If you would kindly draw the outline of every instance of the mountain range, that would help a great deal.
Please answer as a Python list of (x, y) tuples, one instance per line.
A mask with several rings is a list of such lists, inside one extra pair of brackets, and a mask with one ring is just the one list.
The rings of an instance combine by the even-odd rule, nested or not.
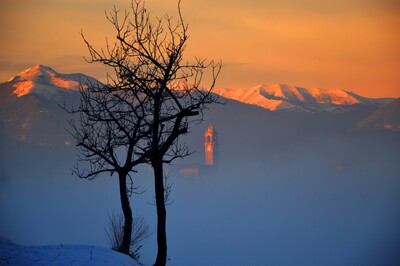
[[(61, 74), (49, 67), (41, 65), (37, 65), (23, 71), (5, 82), (0, 83), (0, 132), (10, 138), (42, 145), (52, 145), (56, 143), (71, 143), (71, 140), (65, 130), (65, 121), (72, 117), (59, 107), (64, 104), (74, 105), (79, 103), (80, 96), (79, 87), (99, 83), (96, 79), (79, 73), (71, 74)], [(380, 98), (376, 99), (363, 97), (354, 93), (338, 89), (303, 88), (285, 84), (270, 85), (264, 84), (249, 88), (237, 89), (219, 88), (213, 91), (227, 101), (236, 101), (244, 105), (261, 107), (262, 116), (266, 116), (265, 112), (282, 113), (292, 112), (297, 113), (316, 113), (336, 114), (342, 112), (354, 114), (358, 112), (357, 121), (349, 128), (359, 130), (383, 130), (400, 131), (400, 99)]]

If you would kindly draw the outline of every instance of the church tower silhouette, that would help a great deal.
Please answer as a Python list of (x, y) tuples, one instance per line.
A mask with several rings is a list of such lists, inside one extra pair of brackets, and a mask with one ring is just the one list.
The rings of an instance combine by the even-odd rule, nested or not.
[(217, 133), (213, 125), (209, 124), (207, 129), (205, 132), (205, 163), (207, 166), (216, 165), (218, 164), (218, 138)]

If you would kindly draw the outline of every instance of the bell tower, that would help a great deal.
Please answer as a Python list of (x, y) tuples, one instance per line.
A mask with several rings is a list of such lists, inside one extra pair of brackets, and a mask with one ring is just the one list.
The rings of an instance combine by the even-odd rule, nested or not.
[(207, 129), (205, 132), (205, 162), (206, 166), (217, 165), (218, 161), (218, 142), (217, 133), (215, 130), (214, 126), (211, 124), (209, 124)]

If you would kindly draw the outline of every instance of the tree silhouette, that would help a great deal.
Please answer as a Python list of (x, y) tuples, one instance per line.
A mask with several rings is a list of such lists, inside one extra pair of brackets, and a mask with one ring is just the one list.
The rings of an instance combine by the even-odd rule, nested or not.
[(117, 250), (126, 254), (130, 254), (133, 219), (129, 200), (129, 196), (135, 191), (131, 174), (137, 165), (146, 162), (145, 156), (138, 156), (134, 151), (142, 146), (142, 137), (149, 133), (147, 127), (143, 122), (145, 117), (145, 113), (135, 90), (129, 88), (116, 79), (106, 85), (99, 84), (89, 84), (81, 89), (81, 100), (79, 106), (68, 111), (79, 115), (79, 119), (71, 120), (69, 124), (73, 127), (70, 133), (75, 138), (77, 148), (80, 153), (77, 166), (73, 171), (79, 178), (94, 179), (101, 173), (118, 174), (120, 199), (124, 217), (123, 238)]
[[(221, 64), (196, 58), (192, 61), (184, 61), (183, 55), (188, 37), (188, 25), (184, 23), (178, 1), (178, 15), (176, 21), (169, 16), (153, 19), (142, 1), (132, 1), (130, 12), (121, 13), (115, 8), (105, 16), (116, 30), (116, 40), (111, 43), (107, 41), (106, 49), (96, 50), (82, 34), (90, 53), (89, 63), (97, 62), (110, 67), (114, 70), (115, 77), (109, 76), (106, 87), (96, 86), (89, 86), (89, 90), (83, 90), (82, 95), (80, 127), (75, 126), (75, 136), (84, 158), (91, 166), (87, 174), (77, 173), (84, 177), (91, 177), (103, 172), (118, 172), (120, 179), (121, 202), (125, 218), (125, 229), (129, 226), (131, 214), (128, 198), (124, 196), (133, 189), (124, 190), (126, 178), (136, 165), (146, 162), (153, 167), (157, 218), (157, 257), (154, 265), (166, 265), (167, 256), (166, 219), (165, 197), (166, 189), (164, 181), (163, 164), (170, 163), (175, 159), (189, 155), (188, 147), (178, 142), (179, 136), (188, 133), (189, 124), (202, 120), (202, 114), (208, 104), (218, 102), (218, 97), (211, 93), (221, 69)], [(207, 72), (211, 77), (211, 83), (207, 89), (200, 86), (202, 79)], [(122, 154), (123, 159), (117, 159), (119, 149)], [(125, 248), (121, 252), (127, 252)]]

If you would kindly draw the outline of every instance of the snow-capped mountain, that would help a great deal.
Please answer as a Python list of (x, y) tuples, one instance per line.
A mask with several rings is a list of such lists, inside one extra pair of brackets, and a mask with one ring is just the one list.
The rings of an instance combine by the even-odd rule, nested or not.
[(97, 84), (98, 81), (91, 77), (81, 74), (61, 74), (49, 67), (41, 65), (37, 65), (35, 66), (23, 71), (7, 81), (13, 88), (12, 94), (13, 92), (18, 98), (30, 93), (42, 96), (48, 99), (56, 99), (60, 97), (59, 92), (66, 92), (77, 91), (82, 84)]
[(48, 66), (37, 65), (18, 74), (7, 81), (0, 84), (0, 133), (10, 138), (25, 142), (48, 146), (51, 145), (63, 145), (72, 141), (66, 132), (67, 120), (72, 117), (59, 106), (65, 104), (70, 105), (78, 105), (80, 98), (79, 87), (83, 84), (99, 84), (95, 79), (83, 74), (60, 74)]
[(348, 106), (358, 104), (362, 104), (378, 106), (387, 103), (393, 99), (372, 99), (363, 97), (353, 93), (338, 89), (304, 88), (294, 86), (285, 84), (278, 84), (270, 85), (264, 84), (250, 88), (234, 89), (226, 88), (213, 90), (215, 93), (226, 98), (236, 100), (245, 103), (259, 106), (271, 111), (278, 111), (282, 110), (293, 111), (305, 111), (309, 112), (322, 111), (326, 111), (330, 112), (340, 110)]

